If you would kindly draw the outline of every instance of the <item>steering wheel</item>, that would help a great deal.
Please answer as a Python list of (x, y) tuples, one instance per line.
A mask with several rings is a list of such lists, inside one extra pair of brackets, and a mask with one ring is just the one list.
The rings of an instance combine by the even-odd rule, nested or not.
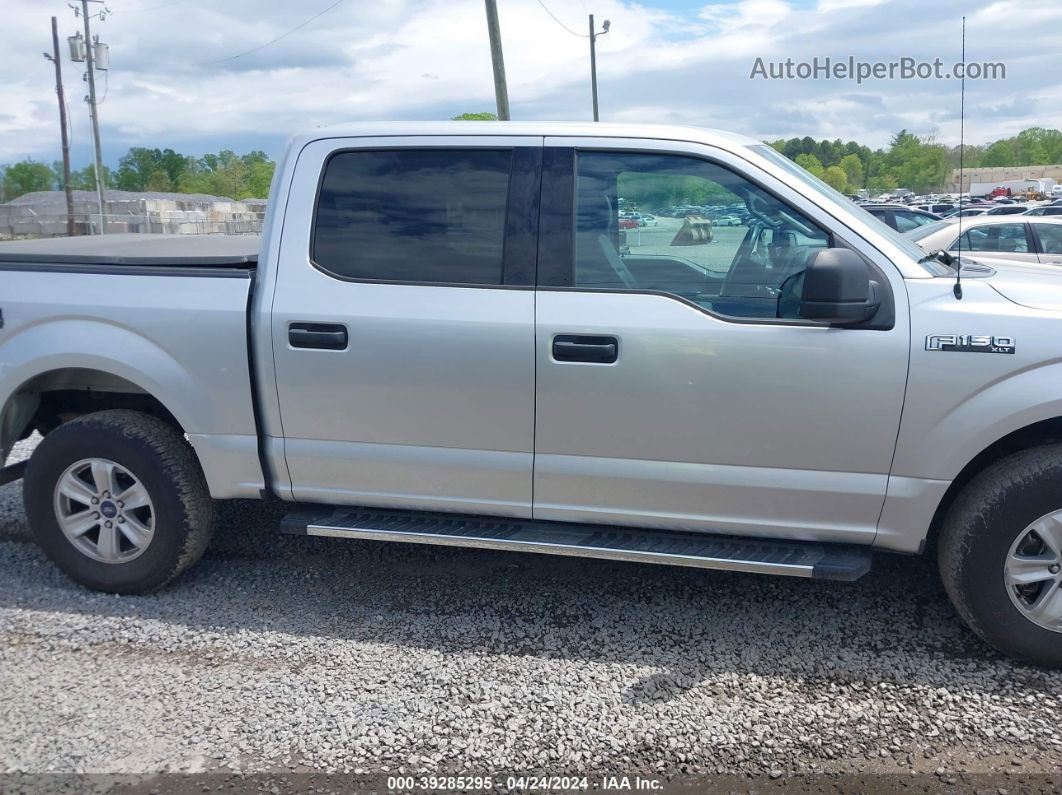
[(779, 293), (776, 314), (776, 318), (799, 319), (799, 310), (802, 297), (805, 271), (802, 269), (785, 278), (779, 287)]

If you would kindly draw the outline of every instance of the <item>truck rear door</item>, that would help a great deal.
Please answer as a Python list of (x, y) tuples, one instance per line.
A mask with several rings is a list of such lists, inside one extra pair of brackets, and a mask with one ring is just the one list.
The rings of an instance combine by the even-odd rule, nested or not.
[(530, 516), (534, 427), (534, 270), (542, 139), (538, 137), (462, 136), (315, 141), (301, 151), (290, 191), (307, 206), (287, 208), (271, 320), (276, 379), (287, 467), (295, 500), (523, 516)]

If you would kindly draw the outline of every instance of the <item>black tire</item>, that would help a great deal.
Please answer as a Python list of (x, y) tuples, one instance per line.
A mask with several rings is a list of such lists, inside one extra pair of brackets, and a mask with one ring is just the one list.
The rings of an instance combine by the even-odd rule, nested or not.
[[(213, 525), (213, 505), (202, 470), (190, 446), (178, 431), (158, 418), (139, 412), (127, 410), (108, 410), (79, 417), (56, 428), (43, 439), (32, 454), (24, 476), (23, 499), (32, 532), (47, 556), (73, 580), (91, 589), (120, 594), (143, 594), (159, 589), (193, 565), (203, 555), (211, 537)], [(56, 513), (55, 494), (57, 483), (69, 466), (87, 458), (104, 458), (134, 473), (151, 497), (154, 526), (151, 538), (139, 556), (125, 562), (109, 563), (99, 561), (80, 551), (63, 533)]]
[(1005, 563), (1015, 541), (1036, 520), (1062, 508), (1062, 444), (1051, 444), (1018, 452), (996, 462), (974, 477), (961, 491), (945, 517), (939, 537), (938, 558), (940, 573), (946, 590), (958, 613), (969, 627), (986, 642), (1005, 655), (1028, 662), (1053, 668), (1062, 667), (1062, 633), (1035, 624), (1012, 602), (1003, 575)]

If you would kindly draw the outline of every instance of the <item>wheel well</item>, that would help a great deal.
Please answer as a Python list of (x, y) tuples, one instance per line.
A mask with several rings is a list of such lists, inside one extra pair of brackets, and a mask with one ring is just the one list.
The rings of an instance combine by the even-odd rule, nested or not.
[(1019, 451), (1056, 442), (1062, 441), (1062, 416), (1035, 423), (1012, 432), (998, 440), (974, 457), (960, 472), (952, 482), (937, 508), (929, 529), (928, 540), (930, 544), (934, 543), (940, 525), (958, 494), (976, 475), (995, 462), (1007, 456)]
[(102, 371), (80, 368), (65, 368), (41, 374), (24, 383), (10, 398), (0, 414), (0, 462), (5, 458), (14, 442), (27, 437), (35, 430), (44, 435), (63, 423), (83, 415), (107, 409), (124, 408), (143, 412), (159, 418), (183, 434), (184, 430), (171, 412), (156, 398), (129, 380)]

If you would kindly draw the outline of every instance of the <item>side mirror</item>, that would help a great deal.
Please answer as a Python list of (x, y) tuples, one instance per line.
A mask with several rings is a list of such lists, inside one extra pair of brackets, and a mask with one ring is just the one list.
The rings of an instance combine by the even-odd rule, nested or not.
[(800, 318), (826, 322), (837, 325), (853, 325), (866, 321), (875, 315), (881, 304), (880, 285), (872, 279), (867, 265), (857, 253), (848, 249), (830, 248), (819, 251), (812, 259), (804, 273), (804, 280), (799, 312)]

